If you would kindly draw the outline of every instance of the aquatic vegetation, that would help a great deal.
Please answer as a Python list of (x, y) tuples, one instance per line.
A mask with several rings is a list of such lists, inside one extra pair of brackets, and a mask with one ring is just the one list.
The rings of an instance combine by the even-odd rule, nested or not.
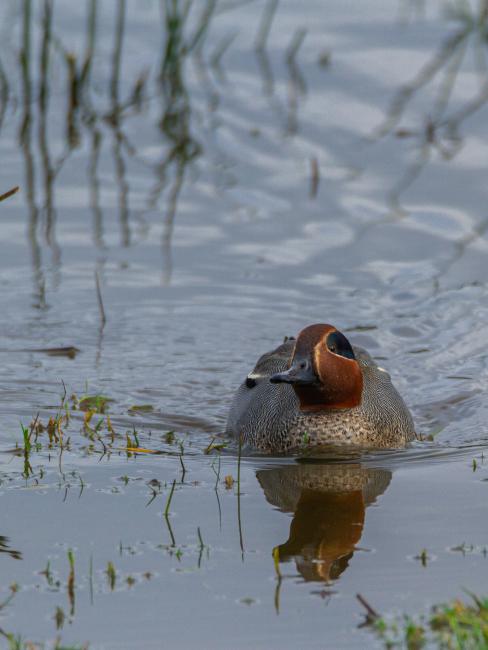
[(7, 641), (9, 650), (28, 650), (28, 645), (23, 642), (20, 635), (16, 635), (9, 633), (4, 632), (3, 635)]
[(75, 611), (75, 576), (74, 559), (74, 555), (73, 550), (69, 549), (67, 554), (69, 565), (69, 571), (67, 585), (68, 596), (70, 607), (70, 615), (73, 616)]
[(49, 587), (53, 588), (54, 587), (59, 588), (60, 584), (60, 582), (59, 581), (55, 581), (51, 569), (51, 563), (48, 559), (45, 569), (39, 572), (40, 574), (44, 576)]
[(434, 647), (440, 650), (449, 650), (455, 648), (466, 650), (482, 650), (488, 646), (488, 599), (480, 598), (474, 594), (469, 594), (471, 602), (467, 604), (457, 599), (448, 603), (434, 606), (428, 615), (413, 617), (406, 615), (402, 617), (386, 618), (379, 615), (367, 602), (363, 597), (358, 595), (361, 603), (367, 611), (366, 622), (382, 641), (386, 649), (403, 648), (410, 650), (419, 650), (425, 647)]
[(235, 480), (232, 475), (226, 475), (224, 478), (224, 483), (225, 487), (227, 490), (231, 490), (233, 488), (235, 481)]
[(176, 484), (176, 479), (174, 479), (169, 493), (167, 499), (165, 507), (164, 513), (163, 513), (166, 520), (168, 519), (170, 513), (169, 512)]
[(220, 442), (216, 443), (215, 441), (216, 439), (217, 438), (213, 437), (208, 445), (204, 450), (204, 454), (208, 455), (215, 451), (219, 452), (220, 451), (224, 449), (228, 446), (228, 442)]
[(453, 552), (461, 553), (463, 556), (473, 554), (479, 554), (486, 558), (488, 555), (488, 546), (484, 545), (483, 546), (479, 545), (467, 544), (463, 542), (456, 546), (451, 547), (449, 550)]
[(117, 574), (114, 565), (111, 561), (109, 561), (105, 572), (107, 576), (107, 580), (111, 591), (113, 591), (115, 587)]
[(0, 535), (0, 553), (6, 554), (13, 559), (19, 560), (22, 559), (22, 555), (20, 551), (11, 548), (9, 540), (7, 536)]
[[(73, 393), (68, 400), (65, 387), (60, 403), (53, 414), (37, 414), (27, 427), (21, 423), (22, 439), (22, 448), (16, 442), (16, 449), (23, 457), (24, 461), (22, 474), (24, 478), (43, 478), (44, 470), (42, 465), (32, 468), (33, 454), (56, 449), (59, 453), (60, 466), (64, 452), (77, 452), (81, 449), (78, 443), (74, 449), (72, 443), (72, 433), (78, 432), (92, 443), (85, 447), (85, 453), (108, 455), (112, 453), (125, 453), (129, 459), (136, 454), (160, 454), (162, 450), (149, 448), (141, 444), (140, 433), (135, 426), (123, 433), (118, 433), (114, 430), (107, 406), (115, 400), (100, 393), (91, 394), (87, 392), (78, 395)], [(183, 460), (184, 452), (184, 441), (175, 436), (174, 432), (168, 432), (163, 439), (168, 444), (178, 444), (180, 448), (179, 459), (183, 478), (186, 472)], [(81, 431), (72, 430), (81, 420)], [(78, 477), (83, 490), (83, 478), (78, 474)], [(142, 412), (149, 412), (145, 406)], [(42, 439), (47, 433), (47, 440)]]
[(207, 559), (209, 558), (210, 550), (208, 546), (204, 544), (201, 533), (200, 528), (199, 526), (197, 529), (197, 533), (199, 545), (199, 554), (197, 563), (199, 570), (201, 567), (201, 563), (203, 554), (206, 549), (207, 552)]
[(29, 456), (31, 449), (30, 435), (28, 429), (21, 425), (22, 429), (24, 445), (24, 471), (23, 473), (25, 478), (28, 478), (32, 473), (32, 468), (29, 461)]
[(175, 441), (175, 432), (173, 431), (168, 431), (164, 436), (164, 441), (169, 445), (173, 444)]
[(65, 615), (64, 611), (61, 607), (57, 606), (56, 609), (54, 616), (55, 623), (56, 625), (56, 629), (59, 630), (63, 628), (65, 620)]
[[(29, 641), (24, 641), (20, 634), (9, 633), (0, 627), (0, 637), (3, 637), (7, 642), (8, 646), (8, 650), (33, 650), (41, 646), (38, 645)], [(19, 586), (15, 583), (12, 583), (9, 588), (11, 594), (0, 603), (0, 611), (9, 605), (19, 590)], [(55, 645), (55, 650), (70, 650), (67, 646), (63, 646), (57, 641)], [(82, 650), (82, 646), (76, 646), (76, 650)], [(56, 628), (58, 629), (62, 627), (62, 623)], [(87, 646), (83, 646), (85, 649)]]
[(17, 593), (19, 589), (19, 585), (16, 583), (12, 583), (9, 587), (10, 594), (1, 602), (0, 603), (0, 611), (7, 607), (13, 599)]
[(154, 409), (153, 405), (149, 404), (142, 404), (140, 405), (135, 405), (131, 406), (128, 410), (129, 414), (141, 413), (145, 413), (152, 412)]
[(79, 396), (72, 394), (70, 399), (72, 408), (74, 410), (79, 409), (86, 412), (105, 414), (108, 404), (114, 400), (106, 396), (99, 394), (90, 395), (86, 394)]
[[(488, 3), (484, 0), (477, 3), (458, 1), (445, 3), (445, 16), (451, 30), (435, 51), (408, 83), (403, 84), (394, 95), (383, 121), (374, 131), (373, 138), (380, 138), (390, 134), (400, 139), (412, 139), (415, 144), (414, 160), (390, 193), (390, 200), (394, 208), (398, 210), (401, 195), (417, 180), (435, 154), (448, 161), (459, 154), (463, 146), (462, 125), (488, 104), (488, 53), (486, 36), (488, 32)], [(430, 109), (417, 129), (400, 125), (410, 107), (422, 92), (429, 97)], [(471, 50), (475, 52), (476, 90), (468, 96), (462, 89), (461, 73)]]
[(420, 553), (414, 557), (414, 559), (420, 561), (421, 565), (426, 568), (428, 561), (430, 558), (426, 549), (424, 549), (426, 548), (422, 549)]
[(129, 450), (140, 448), (140, 445), (138, 436), (136, 431), (134, 427), (132, 434), (133, 432), (133, 437), (132, 439), (128, 431), (126, 434), (127, 448)]

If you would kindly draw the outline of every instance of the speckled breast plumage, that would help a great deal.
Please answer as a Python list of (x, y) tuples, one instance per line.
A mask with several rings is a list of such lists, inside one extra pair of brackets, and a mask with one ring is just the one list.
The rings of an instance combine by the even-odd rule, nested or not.
[(299, 402), (292, 385), (284, 383), (272, 384), (269, 377), (288, 368), (294, 349), (294, 341), (287, 341), (276, 349), (263, 355), (258, 361), (254, 369), (239, 388), (232, 403), (227, 425), (227, 432), (237, 437), (242, 436), (243, 443), (263, 451), (274, 452), (283, 452), (330, 444), (358, 446), (372, 448), (400, 448), (415, 437), (413, 420), (404, 402), (393, 385), (387, 372), (379, 368), (364, 349), (353, 346), (354, 352), (363, 374), (363, 391), (361, 403), (358, 407), (343, 409), (331, 409), (314, 413), (301, 412)]

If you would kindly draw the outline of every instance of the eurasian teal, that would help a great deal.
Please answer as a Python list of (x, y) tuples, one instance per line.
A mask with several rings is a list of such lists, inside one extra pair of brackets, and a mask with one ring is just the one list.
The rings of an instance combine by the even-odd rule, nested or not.
[(276, 349), (261, 356), (253, 370), (238, 389), (232, 404), (227, 425), (227, 432), (242, 438), (243, 444), (268, 452), (283, 452), (301, 449), (305, 446), (344, 445), (372, 448), (401, 448), (416, 437), (413, 420), (403, 400), (391, 382), (390, 375), (376, 364), (366, 350), (350, 344), (347, 338), (330, 324), (314, 324), (303, 329), (296, 339), (288, 339)]

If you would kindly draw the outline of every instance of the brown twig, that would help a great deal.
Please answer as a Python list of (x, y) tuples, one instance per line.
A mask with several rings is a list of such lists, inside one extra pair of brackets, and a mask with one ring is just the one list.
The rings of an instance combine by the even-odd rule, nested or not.
[(17, 186), (2, 194), (0, 196), (0, 202), (10, 197), (15, 194), (19, 191), (19, 186)]
[(379, 614), (366, 600), (362, 595), (358, 593), (356, 597), (361, 604), (365, 609), (367, 614), (366, 615), (366, 624), (370, 624), (381, 618)]

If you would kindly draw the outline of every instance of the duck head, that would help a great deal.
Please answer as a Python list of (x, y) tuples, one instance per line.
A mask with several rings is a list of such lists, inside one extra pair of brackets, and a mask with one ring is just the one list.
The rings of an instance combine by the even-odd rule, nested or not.
[(363, 375), (351, 345), (345, 336), (330, 324), (316, 324), (307, 327), (300, 332), (297, 338), (290, 366), (287, 371), (275, 374), (270, 377), (271, 383), (288, 383), (292, 385), (300, 401), (300, 410), (309, 412), (340, 408), (349, 408), (358, 406), (361, 402), (363, 383)]

